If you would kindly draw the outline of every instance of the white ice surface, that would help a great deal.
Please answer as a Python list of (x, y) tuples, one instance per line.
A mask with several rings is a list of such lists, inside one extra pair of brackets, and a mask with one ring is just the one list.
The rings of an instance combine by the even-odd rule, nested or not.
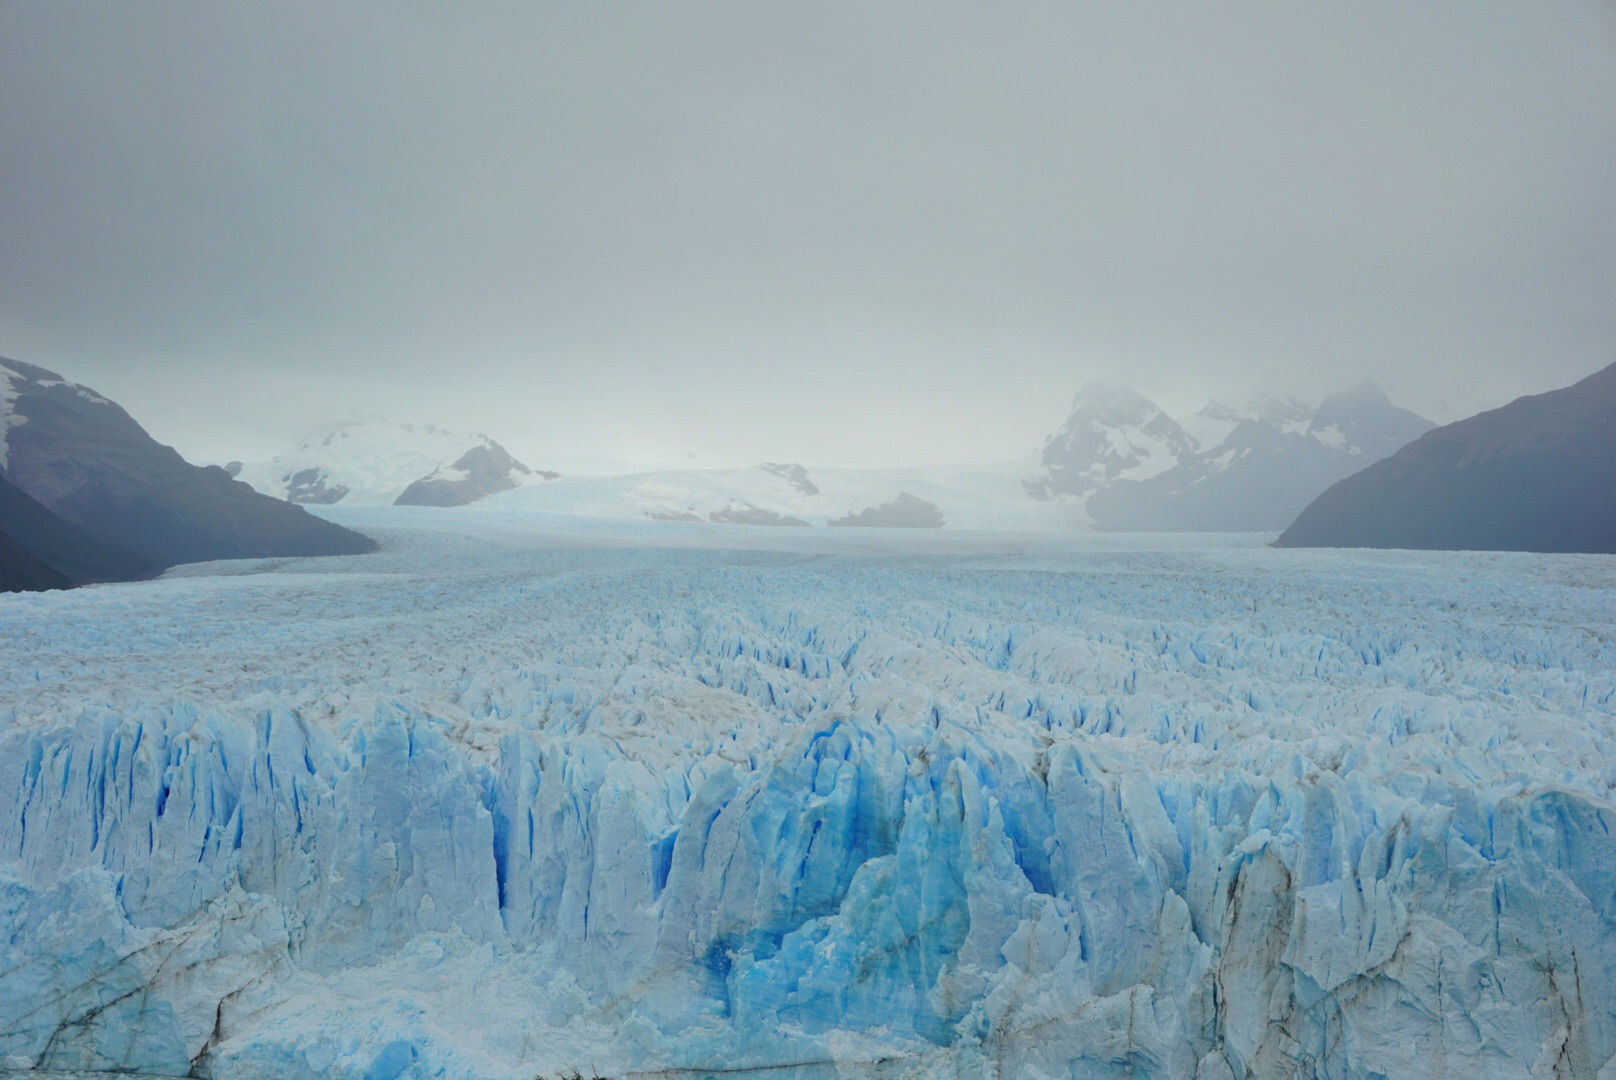
[(383, 540), (377, 556), (196, 565), (151, 582), (0, 599), (0, 1062), (182, 1073), (204, 1061), (216, 1077), (522, 1077), (578, 1069), (603, 1075), (821, 1077), (1606, 1077), (1616, 1046), (1616, 559), (1271, 550), (1248, 538), (1018, 535), (595, 522), (479, 509), (322, 510)]
[(890, 502), (903, 492), (932, 503), (942, 511), (946, 528), (991, 529), (1071, 529), (1088, 523), (1080, 507), (1036, 499), (1027, 491), (1026, 480), (1035, 475), (1036, 463), (1030, 460), (995, 466), (888, 469), (855, 469), (807, 466), (805, 471), (818, 492), (807, 494), (787, 478), (764, 468), (666, 471), (610, 476), (569, 475), (488, 497), (475, 505), (494, 512), (524, 511), (609, 519), (643, 519), (687, 514), (704, 519), (714, 513), (755, 507), (821, 527), (831, 520)]

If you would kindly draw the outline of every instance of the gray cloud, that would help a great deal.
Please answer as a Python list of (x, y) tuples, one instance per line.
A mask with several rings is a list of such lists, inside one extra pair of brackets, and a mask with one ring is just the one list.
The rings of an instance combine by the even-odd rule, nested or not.
[(817, 5), (6, 5), (0, 8), (0, 352), (56, 367), (119, 397), (158, 434), (198, 457), (270, 453), (318, 420), (362, 410), (486, 430), (533, 457), (567, 451), (647, 458), (895, 463), (1009, 457), (1034, 447), (1085, 378), (1129, 380), (1170, 406), (1273, 389), (1318, 394), (1371, 375), (1415, 407), (1465, 412), (1570, 381), (1616, 356), (1616, 21), (1606, 5), (1447, 4)]

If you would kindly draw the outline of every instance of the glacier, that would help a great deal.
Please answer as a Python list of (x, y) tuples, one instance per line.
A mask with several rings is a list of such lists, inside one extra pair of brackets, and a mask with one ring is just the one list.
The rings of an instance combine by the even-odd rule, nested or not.
[(383, 541), (378, 555), (181, 566), (158, 581), (0, 600), (0, 1067), (227, 1077), (701, 1077), (842, 1078), (1616, 1077), (1616, 559), (1576, 556), (1270, 550), (1264, 538), (793, 530), (416, 508), (322, 510)]

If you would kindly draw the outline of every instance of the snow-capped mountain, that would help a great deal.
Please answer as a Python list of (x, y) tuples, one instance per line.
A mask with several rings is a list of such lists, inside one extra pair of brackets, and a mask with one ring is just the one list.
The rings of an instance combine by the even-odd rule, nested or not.
[(1367, 381), (1349, 391), (1328, 396), (1316, 409), (1291, 397), (1260, 398), (1240, 409), (1215, 401), (1190, 416), (1176, 421), (1138, 393), (1106, 387), (1084, 387), (1068, 420), (1045, 444), (1042, 474), (1028, 488), (1039, 498), (1081, 500), (1088, 517), (1100, 529), (1126, 531), (1270, 531), (1284, 528), (1306, 504), (1337, 480), (1396, 451), (1434, 426), (1429, 421), (1392, 404), (1378, 387)]
[(1360, 465), (1389, 456), (1436, 426), (1431, 420), (1394, 405), (1379, 386), (1370, 380), (1365, 380), (1352, 390), (1327, 397), (1313, 414), (1306, 433), (1322, 444), (1362, 459)]
[(396, 423), (374, 416), (342, 424), (303, 441), (297, 448), (265, 462), (233, 463), (227, 469), (260, 492), (295, 503), (323, 505), (391, 505), (408, 494), (407, 504), (460, 505), (538, 478), (554, 478), (554, 473), (532, 472), (486, 435), (463, 436), (430, 424)]
[(1089, 383), (1076, 395), (1070, 415), (1035, 457), (999, 465), (896, 469), (853, 469), (770, 462), (750, 469), (667, 470), (615, 475), (575, 475), (493, 496), (483, 506), (600, 518), (681, 520), (736, 524), (839, 527), (852, 525), (1027, 530), (1099, 528), (1126, 531), (1277, 531), (1329, 484), (1402, 446), (1432, 425), (1393, 404), (1371, 383), (1331, 396), (1316, 408), (1289, 397), (1260, 398), (1238, 409), (1215, 401), (1181, 422), (1132, 389)]
[(1041, 456), (1042, 474), (1028, 483), (1028, 489), (1035, 497), (1084, 496), (1120, 479), (1145, 479), (1171, 468), (1197, 448), (1196, 440), (1176, 421), (1135, 390), (1091, 382), (1078, 391), (1066, 423), (1046, 440)]
[(1250, 409), (1238, 409), (1214, 400), (1195, 413), (1178, 419), (1180, 426), (1190, 435), (1198, 449), (1208, 449), (1219, 444), (1244, 420), (1251, 418), (1253, 414)]
[(1059, 529), (1260, 531), (1282, 529), (1305, 504), (1336, 480), (1394, 451), (1432, 425), (1392, 405), (1372, 383), (1329, 398), (1316, 409), (1289, 397), (1258, 399), (1239, 409), (1215, 401), (1180, 421), (1134, 390), (1089, 383), (1075, 397), (1071, 413), (1034, 458), (997, 465), (895, 469), (848, 469), (773, 462), (748, 469), (684, 469), (566, 475), (530, 470), (486, 435), (462, 436), (431, 425), (394, 424), (376, 417), (339, 426), (268, 462), (229, 466), (234, 474), (264, 493), (294, 502), (330, 505), (462, 505), (490, 498), (488, 505), (586, 517), (707, 521), (727, 524), (837, 526), (857, 524), (992, 529)]
[(535, 472), (515, 459), (499, 444), (485, 438), (484, 442), (471, 448), (450, 464), (411, 484), (394, 500), (397, 505), (459, 506), (468, 504), (489, 495), (510, 490), (531, 479), (554, 480), (559, 474), (542, 470)]
[(1242, 422), (1254, 421), (1285, 434), (1306, 434), (1315, 410), (1292, 396), (1255, 397), (1242, 407), (1230, 406), (1214, 399), (1191, 416), (1177, 418), (1178, 422), (1193, 438), (1196, 452), (1208, 452), (1223, 443)]

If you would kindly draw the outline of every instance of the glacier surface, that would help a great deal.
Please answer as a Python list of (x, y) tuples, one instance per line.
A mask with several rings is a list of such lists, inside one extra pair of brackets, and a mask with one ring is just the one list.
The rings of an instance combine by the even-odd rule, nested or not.
[(384, 541), (376, 556), (196, 565), (151, 582), (0, 600), (0, 1067), (238, 1077), (627, 1077), (1520, 1077), (1616, 1077), (1616, 561), (1606, 558), (1269, 550), (1256, 538), (828, 533), (389, 507), (326, 512)]

